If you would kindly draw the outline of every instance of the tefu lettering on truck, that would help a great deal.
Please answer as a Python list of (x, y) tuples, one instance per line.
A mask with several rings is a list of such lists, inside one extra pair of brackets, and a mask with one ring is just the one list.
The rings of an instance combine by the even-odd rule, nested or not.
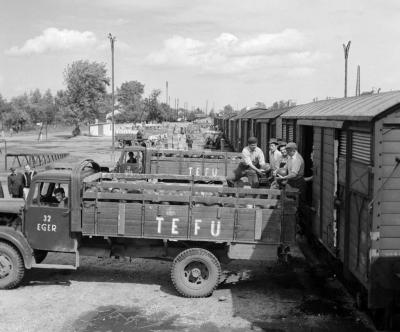
[[(218, 174), (218, 169), (216, 168), (211, 168), (213, 169), (207, 168), (205, 168), (204, 171), (204, 176), (209, 176), (216, 177)], [(189, 175), (201, 176), (201, 168), (197, 167), (196, 168), (190, 167), (189, 168)]]
[[(210, 230), (210, 234), (214, 237), (218, 237), (220, 234), (221, 227), (221, 223), (220, 221), (216, 222), (213, 220), (211, 221)], [(180, 221), (179, 218), (172, 218), (171, 227), (171, 235), (179, 235), (178, 227), (177, 223)], [(162, 233), (162, 224), (165, 220), (164, 221), (164, 217), (156, 217), (157, 223), (157, 233), (160, 234)], [(196, 237), (198, 234), (199, 229), (200, 231), (200, 223), (202, 223), (202, 219), (195, 219), (194, 234)]]

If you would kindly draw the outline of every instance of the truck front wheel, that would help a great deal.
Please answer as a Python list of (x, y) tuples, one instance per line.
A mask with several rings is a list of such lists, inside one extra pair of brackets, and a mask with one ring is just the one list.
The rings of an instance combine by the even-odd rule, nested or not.
[(210, 252), (201, 248), (191, 248), (180, 253), (173, 261), (171, 272), (171, 279), (177, 291), (182, 295), (188, 297), (204, 297), (210, 295), (218, 285), (221, 274), (221, 267), (217, 258)]
[(12, 246), (4, 242), (0, 242), (0, 289), (9, 289), (17, 287), (24, 277), (25, 269), (23, 260), (19, 252)]

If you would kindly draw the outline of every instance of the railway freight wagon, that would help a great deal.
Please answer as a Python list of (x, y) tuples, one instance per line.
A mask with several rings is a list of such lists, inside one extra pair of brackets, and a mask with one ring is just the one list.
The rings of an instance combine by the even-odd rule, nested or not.
[(390, 324), (391, 311), (399, 305), (400, 275), (400, 91), (392, 92), (340, 99), (321, 101), (297, 106), (282, 115), (284, 139), (296, 141), (306, 162), (306, 169), (313, 171), (312, 188), (308, 188), (307, 198), (310, 212), (306, 221), (307, 229), (330, 253), (342, 263), (344, 276), (356, 278), (360, 287), (358, 299), (362, 300), (364, 295), (369, 308), (382, 316), (384, 325)]

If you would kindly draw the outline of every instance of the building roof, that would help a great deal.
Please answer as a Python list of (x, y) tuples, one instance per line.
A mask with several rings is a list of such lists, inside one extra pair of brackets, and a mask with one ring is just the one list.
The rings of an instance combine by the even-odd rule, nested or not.
[(253, 119), (254, 118), (258, 120), (265, 119), (274, 119), (278, 117), (289, 110), (293, 108), (291, 107), (287, 107), (289, 108), (272, 109), (264, 110), (264, 111), (254, 115)]
[(341, 120), (364, 121), (369, 121), (380, 114), (399, 104), (400, 107), (400, 91), (394, 91), (383, 93), (373, 94), (337, 99), (324, 100), (301, 105), (295, 106), (287, 112), (282, 115), (282, 118), (293, 119), (304, 119), (327, 120)]

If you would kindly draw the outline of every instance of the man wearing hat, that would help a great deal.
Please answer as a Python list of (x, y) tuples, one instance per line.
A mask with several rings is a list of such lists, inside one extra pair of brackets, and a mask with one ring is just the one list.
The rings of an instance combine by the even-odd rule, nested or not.
[(303, 158), (297, 150), (297, 145), (293, 142), (289, 142), (286, 146), (286, 150), (289, 157), (287, 161), (286, 167), (288, 171), (288, 174), (284, 176), (277, 174), (278, 179), (282, 180), (286, 180), (289, 185), (300, 190), (300, 202), (303, 202), (305, 189), (304, 170), (305, 166)]
[(10, 196), (14, 198), (23, 198), (24, 178), (24, 176), (20, 173), (16, 173), (14, 167), (11, 167), (10, 170), (11, 172), (8, 177), (8, 188)]
[(269, 165), (265, 163), (265, 158), (263, 153), (261, 149), (257, 147), (257, 137), (250, 137), (248, 140), (248, 145), (242, 150), (242, 154), (243, 160), (234, 171), (234, 176), (227, 178), (227, 181), (230, 186), (233, 186), (233, 183), (239, 180), (242, 176), (247, 176), (249, 183), (252, 188), (259, 188), (259, 183), (258, 176), (264, 172), (269, 169)]

